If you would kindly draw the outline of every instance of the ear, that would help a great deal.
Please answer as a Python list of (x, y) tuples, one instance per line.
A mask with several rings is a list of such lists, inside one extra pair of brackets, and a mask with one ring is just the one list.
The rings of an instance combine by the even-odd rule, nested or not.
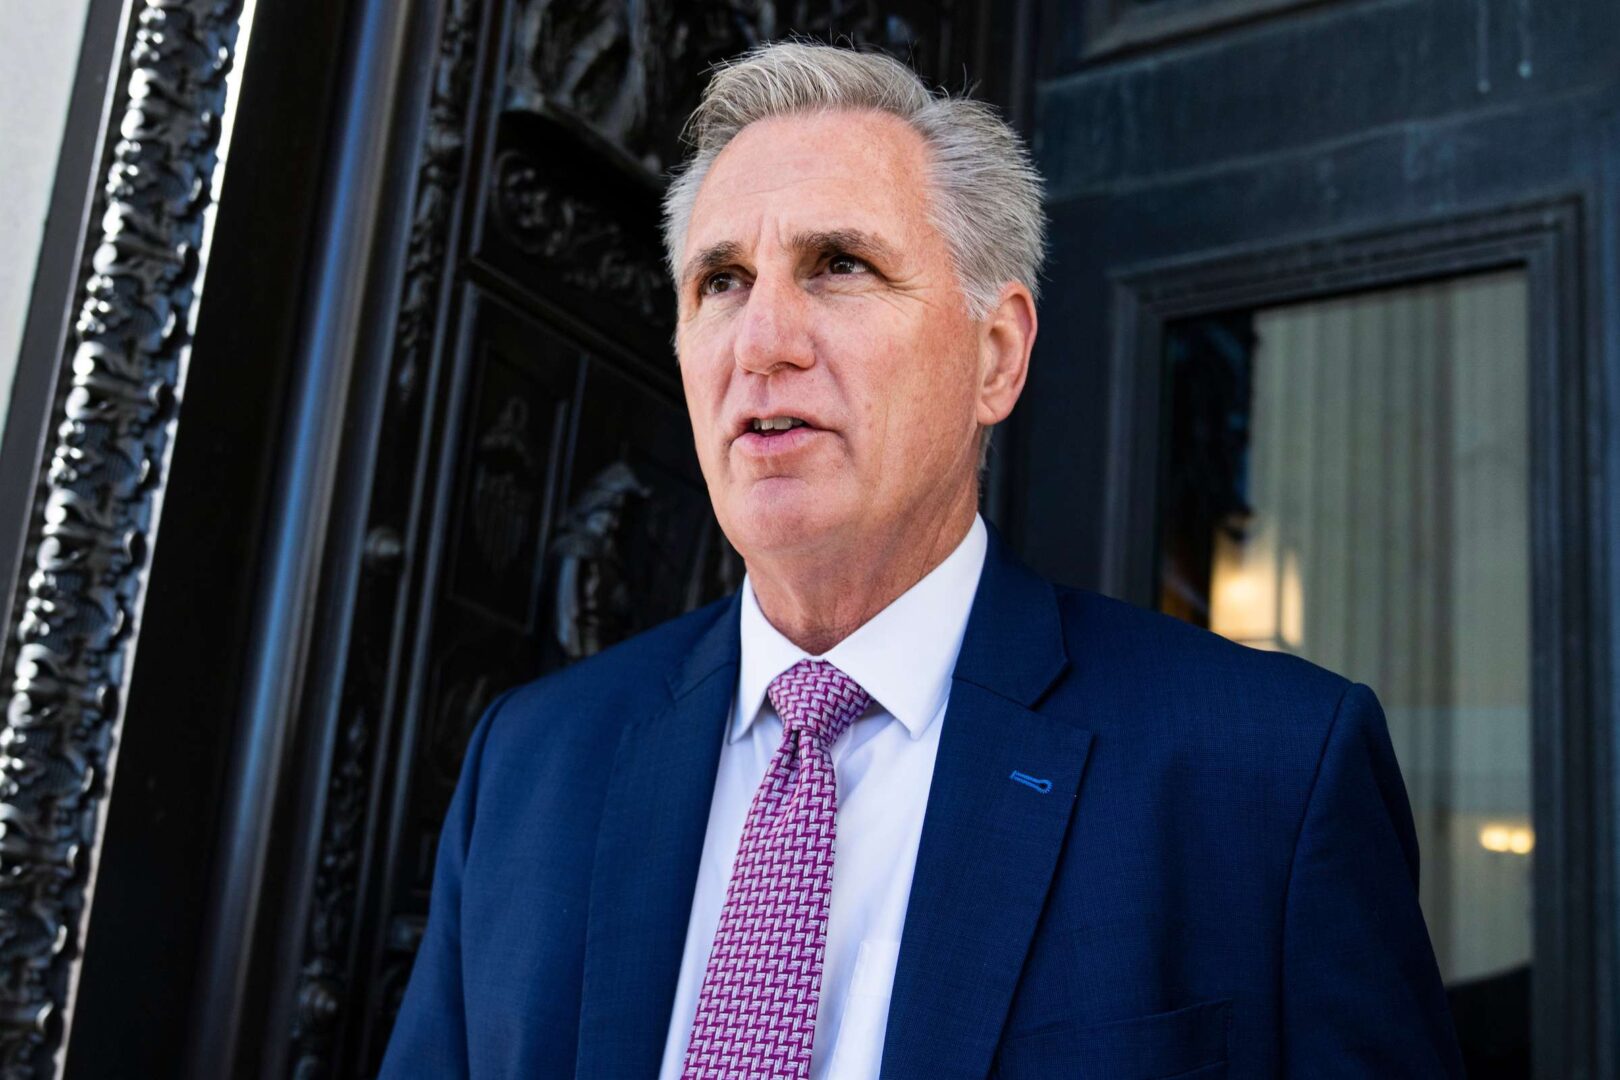
[(1030, 354), (1036, 337), (1038, 325), (1034, 300), (1028, 288), (1019, 282), (1009, 282), (1003, 288), (997, 304), (980, 324), (980, 363), (976, 420), (981, 427), (998, 424), (1009, 415), (1020, 395), (1026, 379)]

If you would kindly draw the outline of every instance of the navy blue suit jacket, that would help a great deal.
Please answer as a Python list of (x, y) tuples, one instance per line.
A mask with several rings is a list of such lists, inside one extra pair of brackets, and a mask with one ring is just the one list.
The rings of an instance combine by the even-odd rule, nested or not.
[[(1417, 898), (1418, 853), (1410, 811), (1380, 707), (1371, 691), (1296, 658), (1242, 648), (1206, 631), (1084, 591), (1057, 588), (1016, 561), (994, 533), (951, 687), (895, 975), (881, 1072), (888, 1079), (1008, 1078), (1437, 1077), (1463, 1074), (1447, 1005)], [(419, 1077), (652, 1079), (661, 1059), (739, 654), (736, 598), (697, 611), (501, 697), (478, 724), (442, 834), (427, 928), (381, 1074), (388, 1080)], [(1010, 779), (1014, 770), (1051, 782), (1046, 791)]]

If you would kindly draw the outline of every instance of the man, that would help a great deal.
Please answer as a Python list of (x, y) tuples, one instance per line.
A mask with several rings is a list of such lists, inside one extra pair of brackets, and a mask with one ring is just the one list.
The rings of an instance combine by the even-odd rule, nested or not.
[(666, 198), (666, 238), (679, 301), (676, 347), (699, 458), (720, 524), (748, 566), (740, 593), (500, 698), (477, 727), (443, 832), (429, 922), (383, 1070), (384, 1077), (976, 1077), (1460, 1076), (1447, 1006), (1416, 896), (1417, 850), (1409, 809), (1380, 710), (1371, 692), (1295, 658), (1252, 651), (1154, 613), (1048, 583), (1020, 564), (975, 513), (982, 441), (1020, 396), (1037, 325), (1034, 293), (1044, 244), (1039, 182), (1018, 139), (984, 106), (930, 94), (905, 66), (881, 56), (798, 43), (761, 47), (716, 73), (692, 122), (695, 153)]

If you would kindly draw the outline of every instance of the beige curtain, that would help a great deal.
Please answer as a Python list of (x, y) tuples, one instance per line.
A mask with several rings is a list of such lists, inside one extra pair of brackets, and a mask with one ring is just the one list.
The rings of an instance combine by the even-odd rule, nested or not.
[(1374, 687), (1385, 707), (1418, 828), (1422, 855), (1421, 902), (1448, 983), (1499, 972), (1529, 960), (1532, 845), (1529, 714), (1529, 430), (1526, 287), (1522, 273), (1513, 270), (1258, 312), (1251, 423), (1250, 502), (1255, 511), (1241, 541), (1219, 540), (1211, 595), (1213, 628), (1256, 645), (1294, 652)]

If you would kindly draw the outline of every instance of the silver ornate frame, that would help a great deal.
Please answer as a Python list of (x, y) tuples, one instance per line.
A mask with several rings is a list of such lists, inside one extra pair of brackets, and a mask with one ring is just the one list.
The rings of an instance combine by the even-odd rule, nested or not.
[(100, 829), (121, 727), (130, 656), (136, 639), (144, 582), (201, 284), (207, 218), (220, 158), (221, 131), (243, 0), (133, 0), (106, 123), (108, 138), (74, 310), (78, 313), (62, 354), (62, 388), (34, 501), (27, 570), (8, 628), (12, 664), (9, 708), (0, 729), (0, 1078), (55, 1076), (65, 1036), (84, 917), (90, 901)]

